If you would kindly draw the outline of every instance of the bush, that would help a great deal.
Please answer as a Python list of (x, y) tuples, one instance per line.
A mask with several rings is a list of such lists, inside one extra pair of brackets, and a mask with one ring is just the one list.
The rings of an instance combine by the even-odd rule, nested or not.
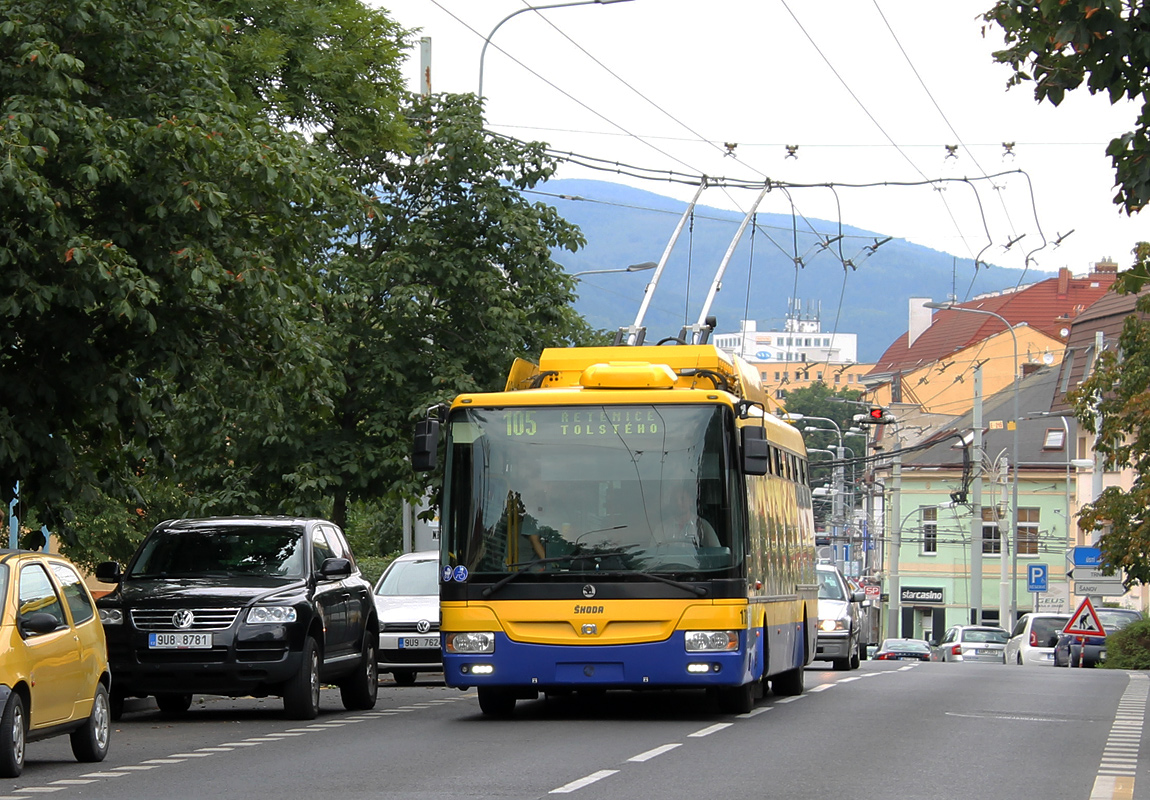
[(385, 569), (401, 553), (395, 552), (385, 556), (356, 556), (356, 562), (362, 572), (364, 577), (374, 585)]
[(1113, 669), (1150, 670), (1150, 620), (1140, 620), (1107, 637), (1106, 643), (1107, 659), (1101, 666)]

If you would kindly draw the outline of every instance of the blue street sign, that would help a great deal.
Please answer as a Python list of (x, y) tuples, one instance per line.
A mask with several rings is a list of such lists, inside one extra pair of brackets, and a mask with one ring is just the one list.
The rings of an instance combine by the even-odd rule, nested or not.
[(1044, 564), (1029, 564), (1027, 570), (1027, 588), (1029, 592), (1044, 592), (1048, 591), (1048, 565)]
[(1101, 552), (1098, 547), (1082, 546), (1075, 546), (1072, 553), (1073, 563), (1074, 567), (1096, 567), (1101, 565), (1102, 561)]

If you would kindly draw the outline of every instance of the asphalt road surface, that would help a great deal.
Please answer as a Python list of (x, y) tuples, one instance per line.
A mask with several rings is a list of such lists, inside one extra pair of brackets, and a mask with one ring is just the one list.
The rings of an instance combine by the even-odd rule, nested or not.
[(113, 729), (110, 757), (98, 766), (74, 762), (66, 737), (29, 744), (24, 775), (0, 782), (0, 799), (41, 797), (122, 800), (169, 798), (251, 798), (345, 800), (364, 798), (541, 798), (568, 795), (579, 800), (649, 800), (653, 798), (868, 798), (1011, 797), (1102, 800), (1150, 797), (1150, 770), (1140, 750), (1150, 679), (1145, 673), (942, 663), (864, 662), (860, 670), (844, 673), (809, 667), (806, 694), (791, 699), (768, 694), (748, 715), (719, 715), (702, 694), (666, 692), (583, 694), (518, 703), (514, 719), (495, 720), (482, 716), (474, 693), (445, 688), (439, 674), (422, 675), (416, 687), (398, 687), (384, 677), (374, 711), (345, 712), (335, 689), (325, 689), (320, 717), (308, 723), (284, 719), (280, 699), (232, 699), (197, 696), (190, 712), (177, 717), (164, 716), (148, 702), (133, 704)]

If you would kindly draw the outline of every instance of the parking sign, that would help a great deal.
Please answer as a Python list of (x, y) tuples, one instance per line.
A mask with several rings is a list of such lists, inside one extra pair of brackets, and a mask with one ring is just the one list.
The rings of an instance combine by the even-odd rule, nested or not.
[(1048, 565), (1044, 564), (1029, 564), (1027, 570), (1027, 587), (1029, 592), (1044, 592), (1048, 591)]

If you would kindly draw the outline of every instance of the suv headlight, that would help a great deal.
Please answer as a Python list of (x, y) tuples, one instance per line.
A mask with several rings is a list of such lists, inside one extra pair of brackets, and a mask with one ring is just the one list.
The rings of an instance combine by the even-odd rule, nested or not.
[(720, 652), (738, 649), (738, 632), (729, 630), (727, 631), (688, 631), (685, 635), (685, 646), (687, 652)]
[(461, 632), (444, 634), (444, 642), (446, 651), (450, 653), (467, 654), (486, 654), (494, 652), (495, 642), (494, 632)]
[(296, 608), (290, 606), (256, 606), (249, 609), (246, 620), (250, 624), (278, 624), (295, 622), (297, 618)]
[(831, 632), (848, 630), (844, 619), (839, 619), (821, 619), (819, 625), (819, 629), (824, 632)]
[(123, 625), (123, 611), (119, 608), (99, 608), (98, 611), (100, 622), (104, 625)]

